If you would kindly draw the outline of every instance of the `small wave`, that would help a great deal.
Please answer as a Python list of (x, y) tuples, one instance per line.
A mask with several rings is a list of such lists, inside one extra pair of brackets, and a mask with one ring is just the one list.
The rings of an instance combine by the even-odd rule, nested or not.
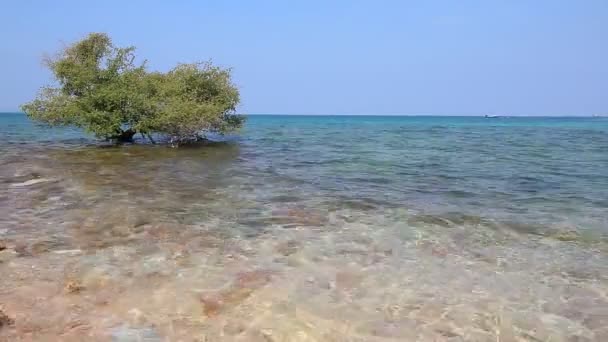
[(446, 195), (458, 198), (474, 198), (478, 196), (476, 193), (462, 190), (451, 190), (445, 192)]
[(608, 243), (608, 234), (603, 232), (598, 231), (586, 230), (582, 227), (574, 226), (565, 226), (560, 223), (523, 222), (519, 221), (501, 220), (463, 213), (427, 214), (415, 214), (408, 218), (407, 223), (413, 225), (429, 225), (447, 228), (449, 227), (468, 226), (473, 226), (505, 233), (510, 232), (517, 234), (533, 236), (555, 240), (563, 242), (573, 242), (589, 244), (603, 244)]
[(294, 195), (278, 195), (270, 198), (270, 201), (275, 202), (285, 203), (286, 202), (297, 202), (302, 200), (303, 199), (299, 197)]
[(340, 198), (326, 201), (323, 204), (331, 210), (348, 209), (362, 211), (370, 211), (377, 210), (381, 208), (391, 208), (396, 206), (396, 204), (388, 201), (383, 201), (375, 199), (364, 197), (355, 198), (345, 197)]
[(381, 184), (389, 184), (393, 181), (387, 178), (369, 177), (364, 177), (366, 178), (360, 177), (355, 177), (351, 178), (348, 178), (349, 181), (366, 183)]

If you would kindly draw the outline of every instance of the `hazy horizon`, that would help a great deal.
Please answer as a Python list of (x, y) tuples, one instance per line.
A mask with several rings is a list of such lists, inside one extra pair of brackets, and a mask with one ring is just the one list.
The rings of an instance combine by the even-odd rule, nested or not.
[(477, 116), (486, 114), (512, 116), (587, 116), (608, 114), (608, 48), (605, 43), (608, 26), (608, 1), (567, 2), (541, 1), (536, 2), (514, 1), (499, 3), (432, 1), (421, 3), (384, 2), (380, 5), (357, 1), (286, 3), (278, 1), (245, 2), (169, 3), (151, 5), (140, 1), (123, 4), (116, 1), (88, 4), (70, 0), (50, 3), (11, 3), (5, 5), (4, 29), (0, 33), (2, 39), (0, 72), (5, 81), (0, 84), (0, 112), (19, 112), (19, 105), (33, 98), (38, 88), (50, 82), (50, 74), (42, 67), (41, 58), (95, 30), (109, 33), (117, 45), (135, 45), (139, 57), (148, 59), (151, 70), (167, 70), (177, 63), (211, 59), (219, 65), (234, 67), (234, 80), (241, 90), (242, 103), (239, 112), (302, 115), (392, 115)]

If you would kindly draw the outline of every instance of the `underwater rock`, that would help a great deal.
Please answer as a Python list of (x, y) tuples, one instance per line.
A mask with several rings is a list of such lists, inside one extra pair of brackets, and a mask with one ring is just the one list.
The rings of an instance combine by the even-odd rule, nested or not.
[(40, 241), (33, 243), (30, 247), (31, 254), (34, 255), (45, 253), (49, 252), (52, 247), (53, 243), (52, 241)]
[(271, 276), (275, 273), (273, 271), (267, 270), (257, 270), (240, 272), (236, 274), (235, 284), (237, 287), (250, 288), (256, 289), (267, 284), (271, 280)]
[(238, 322), (234, 322), (230, 321), (224, 326), (223, 330), (226, 334), (231, 335), (238, 335), (242, 333), (246, 330), (246, 327), (242, 324)]
[(206, 316), (211, 317), (216, 315), (225, 310), (238, 305), (247, 299), (253, 292), (269, 283), (274, 272), (267, 270), (254, 270), (252, 271), (246, 271), (237, 273), (233, 282), (229, 288), (215, 293), (211, 293), (203, 294), (199, 299), (203, 306), (203, 310)]
[(321, 226), (327, 222), (327, 218), (323, 216), (319, 213), (311, 212), (304, 211), (299, 209), (292, 209), (288, 211), (288, 216), (298, 219), (298, 223), (305, 224), (311, 226)]
[(6, 249), (2, 251), (0, 251), (0, 263), (8, 262), (17, 256), (17, 253), (14, 251), (10, 249)]
[(118, 270), (110, 265), (97, 265), (86, 270), (84, 274), (81, 275), (81, 280), (84, 287), (91, 290), (97, 292), (104, 288), (111, 289), (114, 291), (118, 291), (120, 287), (118, 286), (119, 282), (118, 283), (119, 275)]
[(262, 329), (259, 331), (261, 335), (264, 339), (269, 342), (273, 342), (277, 340), (276, 339), (273, 334), (273, 331), (270, 329)]
[(64, 289), (66, 293), (73, 294), (78, 293), (85, 289), (85, 288), (79, 281), (71, 280), (72, 281), (68, 281), (65, 286)]
[(17, 242), (13, 248), (19, 257), (26, 257), (37, 256), (43, 254), (48, 253), (54, 250), (63, 250), (67, 247), (70, 247), (68, 243), (61, 239), (54, 237), (48, 237), (41, 240), (30, 242)]
[(14, 250), (16, 253), (18, 257), (24, 257), (31, 256), (31, 254), (29, 250), (28, 249), (28, 245), (24, 243), (17, 243), (14, 248)]
[(351, 289), (356, 287), (363, 281), (364, 275), (345, 271), (341, 271), (336, 273), (335, 279), (335, 283), (338, 289)]
[(13, 325), (15, 323), (13, 319), (11, 318), (4, 312), (2, 307), (0, 307), (0, 328), (4, 327), (5, 326)]
[(299, 208), (287, 208), (273, 211), (273, 216), (270, 220), (271, 223), (290, 225), (293, 224), (297, 225), (314, 226), (321, 226), (325, 224), (329, 220), (325, 216), (320, 214), (320, 213)]
[(297, 252), (299, 244), (295, 241), (294, 240), (290, 240), (288, 241), (279, 243), (275, 248), (275, 251), (284, 256), (288, 256), (296, 252)]
[(551, 235), (549, 236), (555, 239), (560, 241), (567, 242), (576, 241), (580, 239), (581, 237), (579, 233), (575, 231), (562, 231)]
[(206, 316), (211, 317), (217, 315), (221, 310), (224, 305), (221, 295), (217, 294), (218, 295), (211, 295), (207, 294), (200, 297), (200, 301), (203, 305), (203, 311)]

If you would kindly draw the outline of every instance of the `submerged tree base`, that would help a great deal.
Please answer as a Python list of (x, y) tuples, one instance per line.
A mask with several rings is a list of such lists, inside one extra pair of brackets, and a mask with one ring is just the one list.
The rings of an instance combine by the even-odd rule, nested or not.
[(170, 138), (167, 142), (170, 146), (176, 148), (182, 146), (195, 146), (206, 145), (212, 141), (203, 136), (197, 135), (192, 136), (175, 136)]
[(134, 141), (134, 137), (137, 132), (133, 130), (129, 129), (130, 130), (123, 131), (118, 134), (111, 137), (108, 140), (112, 141), (118, 144), (129, 143), (133, 143)]
[(143, 133), (132, 130), (127, 130), (105, 139), (104, 147), (115, 147), (123, 145), (143, 145), (176, 148), (196, 148), (226, 142), (221, 139), (217, 140), (210, 139), (200, 134), (184, 136), (166, 136)]

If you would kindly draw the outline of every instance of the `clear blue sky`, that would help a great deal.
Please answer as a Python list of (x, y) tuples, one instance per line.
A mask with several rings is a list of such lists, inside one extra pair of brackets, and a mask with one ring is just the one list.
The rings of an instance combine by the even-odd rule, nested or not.
[(137, 46), (140, 55), (148, 59), (152, 69), (166, 70), (176, 63), (212, 59), (219, 64), (233, 67), (235, 80), (242, 92), (242, 113), (325, 114), (397, 114), (476, 115), (489, 113), (519, 115), (584, 115), (608, 113), (608, 0), (576, 0), (398, 1), (315, 0), (299, 1), (203, 1), (48, 1), (4, 0), (2, 4), (0, 38), (0, 111), (15, 111), (22, 102), (31, 98), (39, 87), (50, 80), (40, 61), (43, 54), (58, 50), (63, 42), (71, 42), (93, 31), (109, 32), (117, 44)]

